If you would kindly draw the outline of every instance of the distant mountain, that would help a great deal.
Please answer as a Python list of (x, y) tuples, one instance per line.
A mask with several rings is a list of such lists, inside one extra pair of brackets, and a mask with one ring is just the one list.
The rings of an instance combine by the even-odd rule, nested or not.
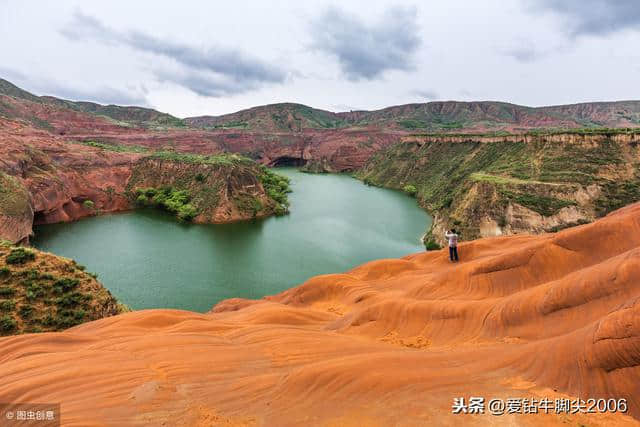
[(348, 126), (348, 122), (338, 114), (328, 111), (313, 108), (305, 105), (293, 103), (280, 103), (256, 107), (229, 114), (218, 116), (205, 116), (186, 118), (185, 122), (190, 126), (203, 128), (228, 128), (270, 131), (300, 131), (304, 129), (328, 129)]
[(53, 97), (45, 96), (40, 98), (47, 102), (56, 103), (75, 110), (109, 118), (119, 122), (123, 122), (140, 127), (185, 127), (186, 125), (184, 121), (167, 113), (163, 113), (153, 109), (133, 106), (103, 105), (91, 102), (82, 101), (78, 102), (60, 99)]
[(18, 87), (12, 83), (4, 79), (0, 78), (0, 94), (10, 96), (15, 98), (24, 99), (34, 102), (38, 102), (40, 98)]
[[(187, 125), (181, 120), (169, 114), (160, 112), (153, 109), (131, 106), (103, 105), (91, 102), (65, 100), (50, 96), (36, 96), (18, 87), (6, 80), (0, 79), (0, 95), (5, 95), (17, 99), (29, 101), (35, 103), (87, 113), (109, 119), (117, 124), (146, 128), (165, 127), (183, 127)], [(29, 120), (29, 117), (24, 117), (24, 109), (4, 103), (0, 100), (0, 114), (8, 118), (21, 118)]]
[(14, 100), (24, 100), (35, 104), (30, 106), (0, 99), (0, 115), (10, 118), (19, 118), (29, 121), (41, 128), (46, 128), (46, 123), (53, 114), (49, 111), (42, 111), (35, 106), (50, 106), (69, 116), (69, 112), (77, 112), (108, 120), (113, 125), (124, 127), (134, 127), (151, 129), (187, 127), (205, 129), (231, 129), (270, 133), (287, 133), (318, 129), (371, 128), (416, 132), (471, 133), (506, 132), (522, 132), (534, 129), (601, 128), (640, 127), (640, 101), (597, 102), (544, 107), (530, 107), (495, 101), (466, 102), (450, 101), (409, 104), (389, 107), (372, 111), (332, 112), (294, 103), (279, 103), (255, 107), (224, 115), (191, 117), (183, 119), (150, 108), (103, 105), (91, 102), (76, 102), (48, 96), (36, 96), (0, 78), (0, 95), (5, 95)]
[(535, 108), (500, 102), (464, 102), (448, 101), (422, 104), (411, 104), (386, 108), (382, 110), (369, 112), (343, 113), (359, 124), (369, 123), (393, 125), (394, 123), (401, 127), (409, 129), (422, 129), (430, 131), (443, 131), (472, 129), (485, 130), (525, 130), (535, 128), (614, 127), (640, 127), (640, 101), (633, 101), (590, 103)]
[(304, 105), (287, 103), (262, 106), (220, 116), (205, 116), (188, 118), (184, 121), (191, 126), (205, 128), (233, 128), (253, 130), (262, 130), (299, 131), (305, 129), (340, 128), (351, 127), (382, 127), (413, 131), (438, 132), (457, 132), (524, 131), (537, 128), (630, 127), (640, 127), (640, 101), (600, 102), (536, 108), (494, 101), (469, 102), (445, 101), (395, 106), (373, 111), (359, 111), (335, 113), (312, 108)]

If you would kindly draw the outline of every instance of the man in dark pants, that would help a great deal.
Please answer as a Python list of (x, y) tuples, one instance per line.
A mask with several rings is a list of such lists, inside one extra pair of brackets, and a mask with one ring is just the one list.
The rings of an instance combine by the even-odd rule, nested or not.
[(455, 262), (459, 261), (457, 249), (457, 245), (459, 237), (455, 229), (452, 229), (444, 234), (448, 241), (450, 261)]

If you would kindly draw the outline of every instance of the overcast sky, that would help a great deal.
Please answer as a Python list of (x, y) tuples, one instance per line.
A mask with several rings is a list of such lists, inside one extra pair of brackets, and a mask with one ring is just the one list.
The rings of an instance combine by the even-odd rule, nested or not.
[(399, 104), (440, 100), (496, 100), (534, 106), (594, 101), (640, 99), (640, 0), (465, 0), (398, 2), (371, 0), (340, 1), (176, 1), (52, 1), (0, 0), (0, 76), (36, 94), (125, 105), (146, 105), (181, 117), (228, 113), (253, 106), (279, 102), (297, 102), (329, 110), (376, 109)]

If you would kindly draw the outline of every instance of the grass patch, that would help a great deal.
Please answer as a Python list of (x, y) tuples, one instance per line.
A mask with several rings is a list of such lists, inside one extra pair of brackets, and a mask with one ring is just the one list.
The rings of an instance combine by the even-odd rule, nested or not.
[(18, 313), (23, 319), (27, 319), (31, 317), (34, 311), (33, 307), (30, 305), (23, 305), (19, 308)]
[(7, 264), (11, 264), (13, 265), (20, 264), (24, 264), (34, 260), (35, 258), (35, 253), (32, 251), (25, 248), (19, 247), (20, 248), (15, 248), (10, 251), (9, 255), (7, 255), (5, 259)]
[(142, 146), (120, 144), (108, 142), (100, 142), (88, 140), (84, 141), (71, 142), (71, 143), (83, 145), (107, 151), (125, 153), (145, 153), (151, 151), (147, 148)]
[(206, 156), (202, 155), (174, 152), (176, 151), (159, 151), (152, 154), (149, 158), (153, 159), (162, 160), (174, 161), (188, 163), (203, 164), (223, 166), (243, 165), (248, 165), (254, 163), (251, 159), (237, 154), (232, 154), (226, 153)]
[(11, 216), (17, 216), (24, 215), (29, 209), (29, 195), (26, 189), (18, 179), (1, 171), (0, 172), (0, 214)]
[(7, 315), (2, 315), (4, 316), (0, 316), (0, 332), (4, 334), (8, 334), (14, 332), (17, 328), (17, 323), (15, 319), (11, 316)]
[(607, 181), (603, 186), (603, 193), (600, 198), (596, 201), (597, 214), (601, 216), (625, 206), (640, 200), (640, 172), (638, 172), (636, 178), (633, 180), (625, 182), (617, 182)]
[(559, 210), (565, 207), (575, 205), (576, 203), (572, 201), (537, 195), (529, 193), (517, 193), (502, 189), (498, 191), (507, 199), (530, 209), (544, 216), (550, 216), (554, 214)]
[(66, 329), (77, 325), (82, 323), (86, 315), (85, 311), (81, 309), (76, 309), (74, 310), (61, 310), (57, 311), (57, 317), (55, 320), (55, 324), (60, 328)]
[(73, 293), (68, 293), (56, 299), (57, 306), (65, 308), (77, 307), (90, 300), (91, 296), (88, 294), (84, 294), (77, 292), (71, 292)]
[(10, 312), (14, 310), (16, 305), (14, 300), (4, 300), (0, 301), (0, 311), (5, 312)]
[(0, 297), (6, 298), (7, 297), (12, 297), (14, 296), (16, 292), (14, 288), (7, 286), (4, 286), (0, 287)]
[(59, 294), (63, 294), (72, 290), (76, 288), (79, 284), (79, 280), (74, 278), (62, 278), (55, 281), (53, 285), (53, 289), (55, 293)]

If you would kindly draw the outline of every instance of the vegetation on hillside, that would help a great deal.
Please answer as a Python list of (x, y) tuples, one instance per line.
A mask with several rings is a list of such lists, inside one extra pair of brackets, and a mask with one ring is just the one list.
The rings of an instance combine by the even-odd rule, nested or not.
[(192, 117), (184, 120), (191, 126), (212, 129), (242, 129), (278, 131), (299, 131), (305, 129), (328, 129), (344, 127), (348, 124), (345, 119), (334, 113), (313, 108), (305, 105), (290, 103), (283, 103), (256, 107), (238, 112), (215, 117), (214, 116)]
[(268, 196), (272, 199), (277, 202), (275, 213), (278, 215), (282, 215), (288, 212), (289, 203), (287, 194), (291, 192), (290, 185), (290, 180), (286, 177), (273, 172), (264, 166), (261, 166), (261, 171), (259, 178)]
[(145, 153), (151, 151), (147, 148), (142, 146), (124, 144), (120, 144), (109, 142), (100, 142), (89, 140), (84, 141), (74, 141), (70, 143), (83, 145), (108, 151), (116, 152)]
[(412, 186), (416, 188), (416, 196), (422, 206), (448, 220), (458, 222), (466, 237), (478, 237), (478, 224), (481, 218), (494, 218), (500, 226), (504, 226), (505, 209), (510, 203), (523, 206), (546, 217), (556, 214), (563, 208), (579, 205), (575, 193), (591, 188), (595, 199), (580, 206), (600, 216), (627, 204), (640, 200), (640, 155), (637, 143), (624, 144), (605, 135), (605, 139), (583, 142), (552, 142), (542, 137), (526, 142), (499, 141), (484, 142), (471, 138), (462, 142), (451, 143), (440, 141), (417, 143), (400, 143), (374, 155), (357, 176), (367, 184), (402, 189)]
[(479, 133), (475, 132), (464, 133), (446, 132), (440, 132), (436, 131), (415, 133), (414, 136), (419, 137), (426, 137), (430, 136), (439, 137), (483, 138), (488, 137), (521, 136), (546, 136), (561, 135), (565, 134), (570, 135), (603, 135), (607, 136), (622, 135), (640, 135), (640, 127), (629, 127), (611, 128), (599, 126), (592, 127), (564, 128), (557, 128), (523, 129), (519, 132), (510, 132), (503, 130)]
[(59, 331), (81, 323), (120, 313), (127, 310), (124, 306), (119, 304), (111, 294), (97, 282), (94, 275), (85, 272), (83, 267), (73, 261), (35, 250), (13, 246), (7, 242), (0, 242), (0, 335), (8, 335), (32, 332)]
[(29, 193), (18, 179), (1, 171), (0, 172), (0, 215), (13, 216), (18, 216), (22, 215), (29, 210)]
[(150, 158), (160, 160), (165, 160), (186, 163), (220, 166), (249, 165), (256, 164), (253, 160), (239, 154), (227, 153), (223, 153), (211, 155), (202, 155), (178, 152), (174, 151), (157, 151), (150, 155)]
[(406, 184), (402, 189), (403, 191), (412, 197), (415, 197), (416, 193), (417, 195), (417, 190), (415, 186), (410, 184)]
[(39, 97), (40, 102), (43, 102), (105, 118), (115, 124), (125, 127), (139, 127), (160, 130), (170, 128), (182, 128), (186, 127), (186, 123), (182, 120), (171, 115), (147, 108), (132, 106), (104, 105), (91, 102), (81, 101), (71, 101), (47, 96)]
[(174, 214), (181, 220), (189, 221), (197, 217), (204, 221), (215, 220), (216, 213), (221, 202), (229, 200), (240, 213), (242, 218), (287, 213), (289, 205), (287, 194), (290, 190), (288, 179), (249, 159), (239, 155), (226, 153), (207, 156), (165, 151), (145, 156), (134, 169), (127, 190), (132, 200), (136, 201), (138, 205), (158, 207)]
[(176, 190), (171, 187), (157, 188), (139, 188), (135, 190), (137, 204), (143, 206), (151, 206), (161, 208), (175, 215), (182, 221), (188, 222), (198, 215), (197, 208), (190, 203), (191, 197), (186, 190)]

